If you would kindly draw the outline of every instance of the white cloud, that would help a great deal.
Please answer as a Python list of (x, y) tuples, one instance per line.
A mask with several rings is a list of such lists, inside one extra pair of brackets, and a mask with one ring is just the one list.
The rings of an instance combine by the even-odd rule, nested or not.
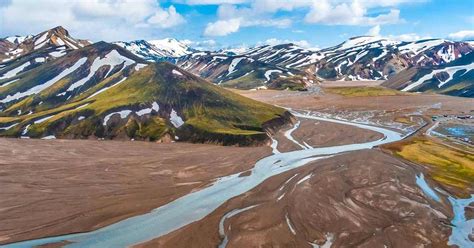
[(420, 40), (431, 39), (434, 37), (430, 36), (422, 36), (418, 34), (414, 33), (405, 33), (407, 34), (394, 35), (390, 35), (386, 36), (386, 38), (399, 41), (415, 41)]
[(147, 22), (148, 23), (156, 27), (156, 26), (162, 28), (170, 28), (176, 26), (185, 22), (184, 18), (178, 13), (177, 14), (175, 7), (171, 6), (167, 9), (169, 10), (162, 9), (158, 9), (155, 14), (148, 19)]
[[(368, 25), (372, 26), (398, 23), (403, 21), (400, 17), (400, 10), (396, 8), (401, 4), (417, 2), (423, 2), (428, 0), (277, 0), (227, 0), (187, 0), (186, 3), (219, 5), (218, 12), (218, 20), (208, 25), (221, 24), (216, 22), (239, 18), (240, 20), (237, 30), (230, 32), (220, 32), (226, 34), (237, 32), (239, 28), (251, 26), (264, 26), (287, 27), (291, 26), (292, 20), (288, 18), (280, 19), (276, 18), (276, 13), (293, 11), (297, 9), (306, 12), (304, 21), (308, 23), (328, 25)], [(382, 11), (382, 13), (374, 16), (370, 14), (374, 8), (378, 11)]]
[(391, 35), (385, 36), (381, 34), (381, 27), (380, 25), (376, 25), (370, 29), (369, 30), (366, 34), (366, 35), (384, 38), (386, 39), (400, 41), (414, 41), (426, 39), (430, 39), (433, 37), (429, 36), (422, 36), (418, 34), (414, 33), (410, 33), (395, 35)]
[(198, 41), (186, 40), (181, 40), (179, 41), (195, 49), (205, 51), (212, 51), (216, 50), (221, 47), (220, 46), (217, 41), (216, 41), (212, 39)]
[[(348, 2), (322, 0), (314, 3), (305, 18), (305, 21), (309, 23), (317, 23), (329, 25), (370, 25), (391, 24), (400, 22), (400, 11), (397, 9), (390, 9), (388, 13), (382, 14), (375, 16), (368, 16), (367, 13), (371, 7), (379, 7), (384, 5), (384, 1), (380, 1), (378, 5), (369, 1), (354, 1)], [(390, 6), (387, 2), (385, 5)]]
[(233, 19), (225, 20), (220, 20), (216, 22), (212, 23), (208, 23), (205, 29), (204, 34), (204, 35), (209, 36), (224, 36), (238, 31), (240, 27), (241, 23), (241, 19), (237, 18)]
[(373, 27), (368, 31), (367, 35), (372, 36), (380, 36), (380, 33), (381, 29), (380, 25), (377, 25)]
[(210, 36), (224, 36), (236, 32), (243, 27), (259, 26), (283, 28), (291, 27), (292, 21), (287, 18), (274, 18), (269, 14), (256, 8), (227, 4), (223, 4), (218, 7), (217, 15), (219, 19), (215, 22), (208, 23), (203, 35)]
[(260, 42), (256, 45), (269, 45), (273, 46), (275, 45), (292, 43), (300, 47), (307, 49), (317, 50), (318, 48), (309, 43), (307, 40), (290, 40), (286, 39), (284, 40), (273, 38), (272, 38), (262, 42)]
[(1, 33), (6, 35), (19, 34), (34, 34), (59, 25), (63, 26), (68, 29), (79, 38), (89, 38), (95, 40), (117, 40), (143, 38), (153, 30), (171, 28), (184, 22), (184, 18), (179, 14), (173, 6), (166, 8), (162, 8), (156, 0), (122, 0), (118, 1), (110, 0), (90, 0), (86, 1), (74, 0), (37, 0), (33, 1), (15, 0), (11, 0), (10, 4), (0, 5), (0, 14), (2, 21), (2, 28)]
[(186, 0), (182, 1), (175, 1), (179, 3), (184, 3), (190, 5), (211, 5), (230, 4), (239, 4), (248, 2), (248, 0)]
[(462, 40), (460, 41), (469, 40), (474, 40), (474, 30), (462, 30), (457, 32), (449, 34), (448, 36), (450, 39), (457, 40)]

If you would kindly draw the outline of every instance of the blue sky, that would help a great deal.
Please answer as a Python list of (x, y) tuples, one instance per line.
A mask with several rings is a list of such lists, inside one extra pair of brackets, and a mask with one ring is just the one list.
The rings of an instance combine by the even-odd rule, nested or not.
[(142, 39), (157, 39), (169, 37), (185, 40), (194, 46), (218, 48), (269, 43), (292, 42), (308, 47), (325, 47), (338, 44), (351, 37), (368, 34), (404, 40), (412, 40), (426, 38), (446, 38), (456, 40), (474, 39), (474, 1), (470, 0), (165, 0), (159, 1), (149, 0), (3, 0), (0, 3), (0, 36), (35, 34), (52, 27), (61, 25), (68, 29), (74, 37), (89, 39), (94, 41), (103, 40), (108, 41)]

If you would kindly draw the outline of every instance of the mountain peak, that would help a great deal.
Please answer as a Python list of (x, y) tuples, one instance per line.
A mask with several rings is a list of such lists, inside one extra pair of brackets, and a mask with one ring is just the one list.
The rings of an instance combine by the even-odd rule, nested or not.
[(0, 62), (6, 62), (28, 54), (38, 50), (50, 49), (54, 49), (61, 47), (68, 49), (75, 50), (91, 44), (89, 41), (76, 39), (70, 36), (68, 31), (63, 26), (58, 26), (34, 35), (29, 35), (25, 37), (19, 36), (13, 36), (4, 38), (11, 44), (0, 48)]
[(150, 61), (160, 61), (166, 58), (174, 58), (179, 57), (190, 54), (195, 51), (185, 43), (173, 38), (166, 38), (159, 40), (151, 40), (147, 41), (143, 40), (138, 40), (126, 42), (113, 42), (117, 45), (126, 49), (130, 51), (136, 55)]
[(69, 34), (68, 30), (67, 30), (62, 26), (57, 26), (49, 30), (49, 32), (69, 36)]

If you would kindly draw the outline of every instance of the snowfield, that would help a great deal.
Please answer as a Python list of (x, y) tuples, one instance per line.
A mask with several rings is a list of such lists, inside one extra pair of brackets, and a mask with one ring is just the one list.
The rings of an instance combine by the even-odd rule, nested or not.
[(90, 68), (89, 74), (84, 78), (70, 85), (66, 92), (69, 92), (83, 85), (93, 77), (97, 71), (99, 69), (103, 66), (109, 66), (108, 70), (104, 77), (107, 78), (111, 70), (116, 66), (123, 64), (122, 69), (127, 66), (134, 64), (136, 62), (122, 55), (115, 50), (113, 50), (102, 58), (98, 57), (94, 60)]
[(0, 102), (5, 103), (15, 100), (17, 100), (26, 96), (31, 96), (29, 95), (37, 94), (43, 90), (51, 86), (60, 80), (76, 70), (81, 66), (87, 61), (87, 58), (81, 58), (72, 66), (66, 69), (58, 75), (52, 79), (48, 81), (43, 84), (35, 86), (24, 92), (18, 92), (13, 95), (9, 95), (5, 98), (1, 100), (0, 101)]

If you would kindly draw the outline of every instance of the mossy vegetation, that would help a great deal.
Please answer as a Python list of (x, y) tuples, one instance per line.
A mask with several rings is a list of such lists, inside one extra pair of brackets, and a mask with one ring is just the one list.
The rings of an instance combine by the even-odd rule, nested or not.
[(231, 80), (225, 81), (227, 82), (222, 83), (222, 86), (233, 88), (244, 89), (248, 90), (249, 89), (253, 89), (265, 85), (265, 81), (261, 79), (261, 76), (258, 76), (259, 72), (255, 71), (252, 72), (241, 76)]
[(325, 90), (326, 92), (345, 96), (350, 97), (363, 97), (386, 96), (393, 96), (406, 94), (399, 91), (382, 87), (335, 87), (331, 88), (326, 88)]
[(407, 116), (400, 116), (395, 118), (395, 122), (396, 122), (408, 125), (413, 125), (417, 123), (413, 122), (411, 118)]
[(284, 77), (280, 77), (271, 81), (268, 86), (269, 88), (273, 89), (284, 90), (288, 90), (301, 91), (305, 90), (305, 85), (303, 76), (299, 75), (293, 75), (295, 76)]
[(395, 154), (405, 159), (428, 166), (432, 178), (442, 184), (456, 188), (463, 192), (468, 193), (466, 190), (473, 187), (474, 181), (474, 153), (467, 151), (458, 150), (423, 137), (417, 137), (406, 141), (384, 146), (387, 148), (394, 151)]

